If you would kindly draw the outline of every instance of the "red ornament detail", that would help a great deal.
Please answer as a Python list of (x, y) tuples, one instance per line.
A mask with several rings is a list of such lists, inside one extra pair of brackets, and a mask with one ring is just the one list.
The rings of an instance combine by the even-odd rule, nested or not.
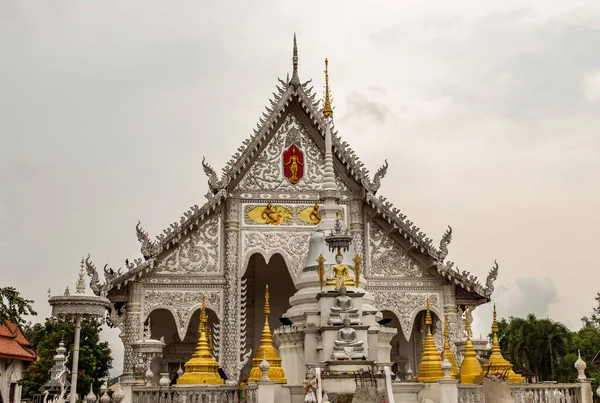
[(302, 152), (296, 145), (292, 144), (283, 154), (283, 161), (284, 175), (288, 180), (292, 184), (297, 184), (303, 176), (304, 170), (304, 156)]

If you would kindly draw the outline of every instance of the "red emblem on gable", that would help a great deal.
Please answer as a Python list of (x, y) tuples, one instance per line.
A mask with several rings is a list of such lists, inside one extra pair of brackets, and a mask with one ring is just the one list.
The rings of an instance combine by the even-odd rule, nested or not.
[(283, 161), (284, 175), (288, 180), (292, 184), (297, 184), (303, 176), (304, 166), (304, 156), (302, 152), (296, 145), (292, 144), (283, 154)]

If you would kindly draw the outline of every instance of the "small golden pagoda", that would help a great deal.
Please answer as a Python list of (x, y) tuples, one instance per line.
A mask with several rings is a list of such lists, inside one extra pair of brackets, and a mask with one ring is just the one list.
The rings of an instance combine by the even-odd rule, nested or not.
[(253, 364), (248, 381), (253, 382), (259, 381), (262, 377), (262, 373), (259, 366), (264, 357), (271, 366), (268, 371), (268, 376), (271, 381), (276, 381), (279, 383), (287, 383), (284, 371), (281, 365), (282, 361), (278, 354), (277, 350), (273, 345), (272, 337), (269, 324), (269, 316), (270, 310), (268, 284), (266, 286), (264, 311), (265, 315), (265, 322), (262, 333), (259, 347), (256, 351), (255, 355), (253, 359)]
[(481, 373), (482, 369), (477, 357), (471, 341), (470, 334), (471, 329), (470, 328), (469, 312), (467, 309), (465, 319), (465, 331), (467, 334), (467, 338), (464, 353), (464, 358), (460, 368), (459, 379), (460, 383), (467, 384), (474, 384), (476, 379)]
[(448, 327), (447, 316), (445, 313), (444, 318), (444, 346), (443, 350), (441, 354), (441, 360), (443, 361), (445, 356), (452, 365), (452, 367), (450, 371), (450, 375), (453, 379), (457, 379), (459, 374), (457, 365), (456, 360), (454, 354), (450, 348), (449, 341), (449, 334)]
[(429, 299), (427, 296), (426, 303), (426, 314), (425, 323), (427, 327), (427, 334), (422, 352), (422, 356), (417, 375), (417, 381), (419, 382), (432, 383), (444, 378), (444, 374), (441, 365), (442, 361), (440, 357), (440, 352), (437, 350), (431, 331), (432, 320), (430, 310)]
[(218, 364), (212, 355), (209, 347), (209, 343), (207, 335), (209, 332), (207, 326), (208, 318), (206, 312), (206, 296), (204, 294), (202, 306), (200, 311), (199, 338), (195, 351), (189, 361), (184, 364), (185, 371), (183, 375), (177, 379), (177, 384), (223, 384), (224, 382), (218, 372)]
[(478, 379), (477, 378), (478, 383), (483, 383), (483, 378), (488, 374), (500, 373), (501, 374), (506, 374), (510, 383), (524, 383), (524, 378), (520, 375), (515, 373), (512, 369), (512, 364), (503, 357), (499, 344), (498, 335), (498, 329), (496, 308), (496, 304), (494, 302), (492, 330), (493, 334), (492, 352), (487, 362), (482, 365), (482, 371)]

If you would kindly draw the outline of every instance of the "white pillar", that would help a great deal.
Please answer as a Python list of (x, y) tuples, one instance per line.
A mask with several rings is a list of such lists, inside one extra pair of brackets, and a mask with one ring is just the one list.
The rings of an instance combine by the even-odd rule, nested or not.
[(71, 390), (70, 403), (76, 403), (77, 399), (77, 385), (78, 367), (79, 353), (80, 341), (81, 321), (82, 319), (80, 314), (77, 314), (75, 322), (75, 332), (74, 341), (73, 358), (72, 369)]
[(258, 386), (257, 395), (257, 401), (261, 403), (275, 403), (275, 393), (276, 381), (257, 381)]
[(458, 386), (457, 388), (458, 380), (456, 379), (442, 379), (438, 381), (439, 386), (440, 398), (440, 403), (458, 403)]
[(591, 384), (591, 380), (585, 379), (586, 380), (581, 380), (579, 381), (581, 385), (581, 403), (593, 403), (593, 394)]
[(389, 403), (395, 403), (395, 400), (392, 388), (392, 383), (390, 366), (387, 365), (383, 367), (385, 376), (385, 382), (386, 398)]
[(321, 368), (319, 367), (315, 367), (315, 371), (317, 382), (317, 399), (318, 403), (322, 403), (322, 396), (323, 392), (322, 389), (321, 372)]

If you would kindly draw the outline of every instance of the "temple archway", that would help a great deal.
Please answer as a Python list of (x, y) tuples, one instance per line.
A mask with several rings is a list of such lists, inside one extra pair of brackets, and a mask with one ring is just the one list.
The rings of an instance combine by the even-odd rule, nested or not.
[[(149, 316), (152, 324), (151, 334), (153, 339), (160, 339), (164, 337), (165, 346), (163, 350), (163, 357), (158, 361), (159, 365), (154, 368), (155, 377), (159, 375), (159, 372), (168, 372), (173, 380), (177, 370), (185, 364), (191, 357), (195, 349), (199, 336), (198, 331), (200, 308), (195, 310), (190, 319), (184, 339), (180, 339), (173, 315), (168, 309), (157, 309), (151, 312)], [(208, 320), (208, 328), (212, 330), (215, 324), (219, 322), (217, 315), (210, 309), (206, 309)]]
[(157, 340), (164, 338), (165, 346), (163, 349), (163, 358), (153, 360), (151, 368), (154, 373), (154, 381), (157, 382), (160, 376), (160, 372), (164, 372), (166, 368), (170, 353), (173, 349), (173, 346), (180, 342), (177, 330), (175, 319), (171, 311), (163, 308), (158, 308), (151, 312), (148, 317), (151, 323), (151, 338)]
[(289, 299), (295, 292), (294, 284), (285, 261), (281, 255), (277, 254), (273, 255), (267, 263), (261, 254), (255, 253), (250, 257), (243, 278), (247, 283), (247, 313), (246, 346), (252, 350), (251, 357), (242, 370), (241, 379), (248, 379), (252, 365), (252, 359), (260, 344), (261, 333), (264, 325), (264, 305), (265, 287), (269, 283), (270, 305), (269, 325), (272, 331), (282, 325), (278, 319), (290, 308)]
[[(413, 361), (416, 365), (412, 367), (416, 375), (422, 352), (421, 349), (422, 342), (425, 338), (427, 329), (425, 323), (426, 311), (424, 310), (418, 313), (415, 318), (411, 335), (411, 339), (408, 343), (413, 345)], [(432, 322), (431, 330), (437, 349), (441, 352), (443, 345), (443, 323), (434, 311), (430, 311)]]

